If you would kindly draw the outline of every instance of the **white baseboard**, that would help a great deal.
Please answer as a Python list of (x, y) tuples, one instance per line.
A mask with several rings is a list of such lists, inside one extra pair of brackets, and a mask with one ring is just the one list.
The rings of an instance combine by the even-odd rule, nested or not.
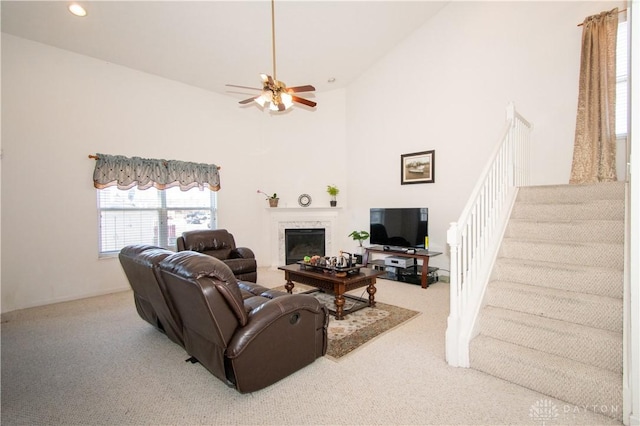
[(54, 304), (66, 302), (105, 295), (129, 290), (132, 288), (128, 285), (124, 286), (118, 287), (72, 296), (68, 296), (56, 298), (49, 300), (44, 300), (38, 301), (21, 306), (14, 309), (6, 312), (2, 312), (3, 320), (5, 315), (14, 312), (21, 310)]

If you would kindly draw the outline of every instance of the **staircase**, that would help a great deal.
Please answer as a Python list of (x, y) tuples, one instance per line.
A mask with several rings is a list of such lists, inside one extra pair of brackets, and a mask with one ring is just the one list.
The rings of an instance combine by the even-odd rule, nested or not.
[(622, 353), (624, 230), (624, 182), (591, 184), (530, 187), (520, 189), (487, 287), (478, 325), (479, 334), (470, 342), (470, 367), (566, 402), (572, 407), (586, 408), (622, 421)]

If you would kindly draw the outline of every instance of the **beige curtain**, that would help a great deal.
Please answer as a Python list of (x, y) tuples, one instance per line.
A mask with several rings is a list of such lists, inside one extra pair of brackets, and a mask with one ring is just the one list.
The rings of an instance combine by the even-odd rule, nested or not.
[(615, 130), (615, 109), (616, 77), (615, 61), (616, 57), (616, 41), (618, 22), (618, 8), (588, 17), (583, 21), (582, 45), (580, 71), (578, 107), (576, 125), (573, 159), (570, 182), (574, 184), (617, 180), (615, 166), (616, 149)]

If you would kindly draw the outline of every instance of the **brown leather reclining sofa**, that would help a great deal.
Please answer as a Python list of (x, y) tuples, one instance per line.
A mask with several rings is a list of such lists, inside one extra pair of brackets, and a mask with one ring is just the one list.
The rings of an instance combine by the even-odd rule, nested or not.
[(328, 316), (326, 308), (312, 296), (300, 294), (296, 295), (269, 289), (255, 283), (238, 281), (227, 265), (214, 257), (191, 251), (175, 252), (147, 245), (135, 245), (122, 248), (119, 259), (133, 290), (136, 309), (142, 318), (167, 334), (170, 339), (184, 348), (186, 352), (219, 379), (243, 393), (256, 391), (270, 385), (304, 367), (326, 353)]

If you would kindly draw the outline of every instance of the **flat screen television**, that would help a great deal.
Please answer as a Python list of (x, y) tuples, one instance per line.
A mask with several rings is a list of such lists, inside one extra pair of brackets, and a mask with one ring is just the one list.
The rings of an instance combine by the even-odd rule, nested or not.
[(428, 235), (428, 208), (370, 208), (370, 244), (377, 245), (405, 248), (425, 248), (425, 239)]

